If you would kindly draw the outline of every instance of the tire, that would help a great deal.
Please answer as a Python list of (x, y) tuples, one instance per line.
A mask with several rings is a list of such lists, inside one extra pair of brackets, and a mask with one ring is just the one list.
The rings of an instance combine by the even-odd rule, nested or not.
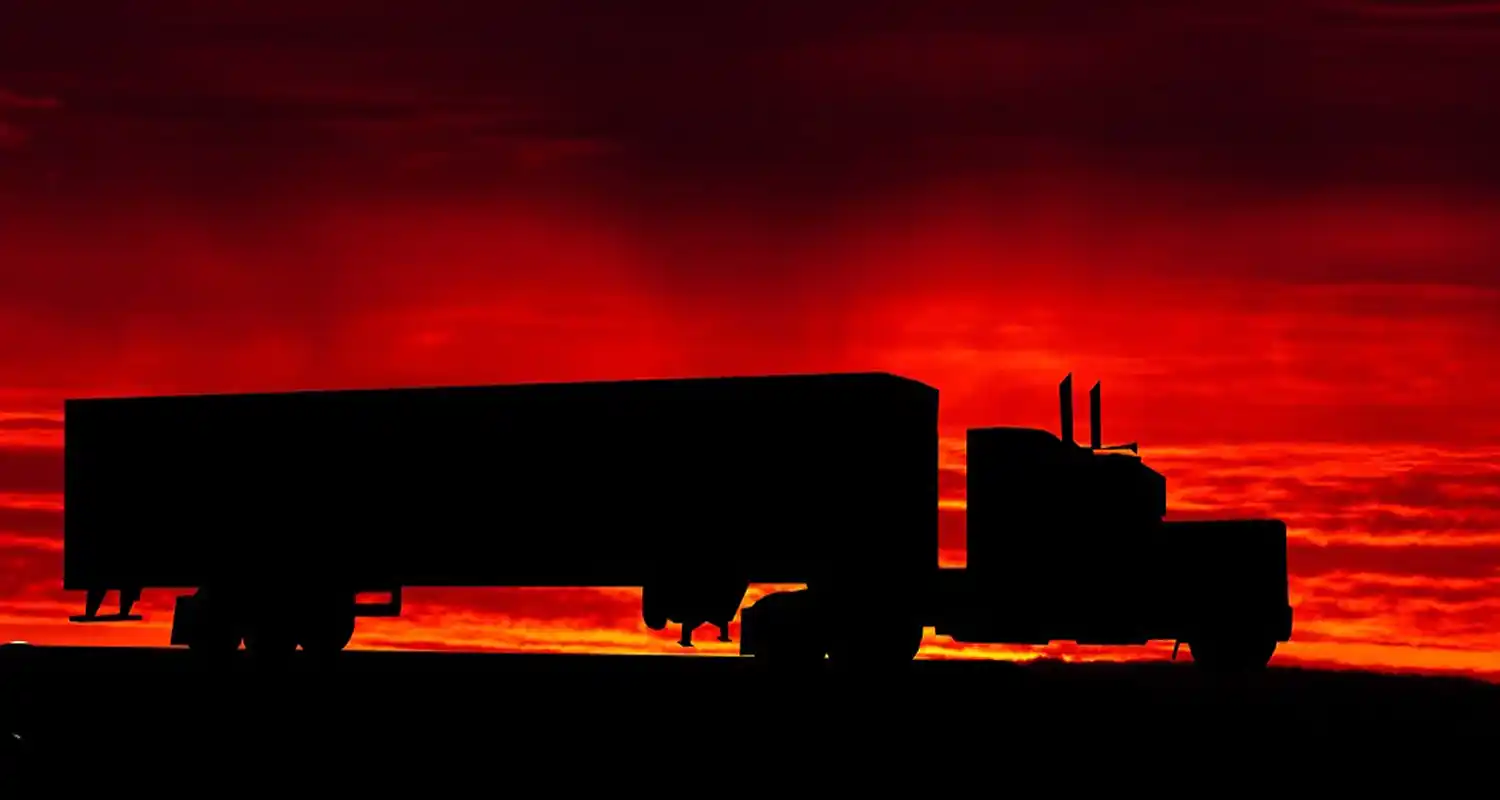
[(742, 616), (740, 640), (742, 647), (753, 638), (757, 641), (754, 656), (756, 661), (778, 671), (789, 669), (798, 671), (818, 667), (826, 660), (827, 646), (822, 617), (814, 596), (806, 590), (772, 593), (745, 610)]
[(196, 616), (188, 640), (188, 650), (209, 655), (219, 655), (232, 653), (239, 650), (244, 633), (236, 619), (226, 614), (216, 613), (212, 607), (201, 609)]
[(919, 622), (900, 618), (865, 619), (850, 626), (830, 643), (829, 656), (831, 663), (838, 669), (865, 671), (899, 669), (911, 663), (919, 652), (924, 632)]
[(838, 669), (862, 671), (900, 669), (914, 660), (920, 649), (924, 633), (920, 618), (912, 607), (912, 600), (909, 596), (882, 594), (877, 587), (847, 584), (825, 588), (822, 604), (826, 609), (830, 636), (829, 651), (830, 662)]
[(1278, 644), (1275, 639), (1244, 636), (1205, 637), (1188, 643), (1195, 667), (1208, 674), (1218, 675), (1243, 674), (1262, 672), (1266, 670)]
[(242, 636), (232, 625), (217, 622), (201, 625), (194, 632), (188, 645), (190, 651), (211, 655), (226, 654), (236, 652), (240, 647)]
[(253, 656), (259, 658), (283, 657), (295, 651), (298, 644), (294, 629), (283, 623), (260, 623), (247, 631), (244, 637), (245, 649)]
[(331, 614), (320, 619), (309, 620), (299, 638), (302, 649), (311, 655), (324, 656), (335, 654), (345, 649), (352, 639), (355, 628), (355, 619), (352, 613), (346, 615), (340, 614)]

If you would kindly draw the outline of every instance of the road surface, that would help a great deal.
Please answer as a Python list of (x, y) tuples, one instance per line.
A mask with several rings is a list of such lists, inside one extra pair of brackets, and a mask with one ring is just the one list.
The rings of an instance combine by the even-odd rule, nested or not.
[(1468, 730), (1488, 736), (1500, 719), (1500, 686), (1469, 680), (1277, 669), (1252, 678), (1213, 681), (1197, 674), (1189, 664), (1018, 664), (921, 660), (899, 675), (876, 679), (819, 672), (791, 677), (764, 674), (750, 658), (512, 655), (352, 651), (322, 663), (295, 657), (276, 669), (257, 669), (244, 656), (209, 665), (182, 649), (37, 648), (0, 652), (0, 705), (9, 780), (68, 774), (74, 766), (126, 759), (136, 771), (157, 763), (167, 783), (205, 781), (219, 792), (240, 772), (347, 778), (393, 767), (482, 774), (491, 761), (509, 771), (577, 781), (640, 781), (643, 768), (664, 791), (691, 765), (721, 779), (774, 785), (848, 757), (864, 789), (881, 788), (885, 768), (984, 765), (1001, 756), (1013, 769), (1074, 758), (1097, 768), (1101, 757), (1125, 758), (1144, 774), (1180, 769), (1184, 752), (1258, 747), (1290, 757), (1302, 743), (1326, 750), (1332, 743), (1385, 730), (1409, 737)]

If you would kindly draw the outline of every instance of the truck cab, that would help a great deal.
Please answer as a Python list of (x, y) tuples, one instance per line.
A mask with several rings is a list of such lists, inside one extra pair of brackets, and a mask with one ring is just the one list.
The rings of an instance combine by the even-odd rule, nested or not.
[(1165, 476), (1142, 461), (1135, 443), (1106, 448), (1100, 438), (1099, 384), (1090, 391), (1091, 441), (1087, 447), (1073, 442), (1070, 374), (1060, 385), (1061, 436), (1038, 428), (988, 427), (967, 430), (967, 567), (942, 571), (938, 580), (936, 630), (959, 641), (1042, 645), (1056, 640), (1099, 645), (1138, 645), (1157, 638), (1189, 642), (1196, 663), (1223, 653), (1223, 664), (1265, 666), (1278, 642), (1290, 638), (1290, 607), (1287, 602), (1285, 525), (1278, 520), (1230, 520), (1168, 524)]

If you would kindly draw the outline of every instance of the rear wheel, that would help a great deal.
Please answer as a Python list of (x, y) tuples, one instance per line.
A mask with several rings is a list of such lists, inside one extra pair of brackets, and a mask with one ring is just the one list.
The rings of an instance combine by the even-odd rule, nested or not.
[(1214, 636), (1196, 639), (1188, 643), (1194, 665), (1208, 674), (1233, 674), (1259, 672), (1266, 669), (1279, 643), (1271, 637), (1237, 636)]
[[(355, 626), (354, 594), (316, 590), (268, 590), (256, 595), (242, 605), (249, 608), (236, 618), (244, 618), (242, 632), (246, 650), (259, 660), (286, 658), (299, 647), (311, 654), (333, 653), (343, 650), (352, 639)], [(203, 631), (209, 648), (222, 648), (225, 644), (219, 641), (225, 632), (221, 629)], [(223, 621), (215, 621), (212, 626), (222, 626)]]
[(259, 622), (247, 629), (244, 639), (245, 649), (255, 657), (274, 657), (288, 655), (296, 649), (297, 641), (294, 627), (285, 620), (276, 620)]
[(352, 613), (343, 615), (331, 614), (318, 619), (310, 620), (299, 638), (303, 650), (314, 655), (325, 655), (340, 652), (350, 643), (355, 627), (355, 619)]
[(216, 592), (199, 589), (192, 597), (192, 602), (178, 607), (188, 612), (186, 620), (181, 620), (188, 630), (185, 639), (190, 651), (206, 654), (227, 654), (238, 650), (245, 632), (241, 623), (240, 606), (234, 600), (234, 596), (226, 592)]
[(777, 669), (805, 669), (814, 667), (824, 662), (827, 649), (823, 618), (814, 595), (806, 590), (771, 593), (744, 610), (742, 614), (740, 641), (742, 652), (752, 647), (755, 659)]
[(899, 668), (913, 661), (920, 649), (924, 631), (919, 621), (898, 616), (855, 619), (841, 629), (830, 642), (829, 657), (833, 665), (842, 669), (866, 670)]
[(920, 618), (913, 610), (914, 599), (905, 593), (892, 593), (862, 581), (822, 586), (823, 605), (826, 610), (829, 640), (828, 654), (831, 664), (839, 669), (866, 671), (899, 668), (911, 662), (919, 651), (924, 632)]
[(190, 651), (208, 654), (220, 654), (231, 653), (239, 649), (242, 635), (234, 625), (219, 621), (211, 621), (204, 624), (200, 624), (189, 639), (188, 646)]

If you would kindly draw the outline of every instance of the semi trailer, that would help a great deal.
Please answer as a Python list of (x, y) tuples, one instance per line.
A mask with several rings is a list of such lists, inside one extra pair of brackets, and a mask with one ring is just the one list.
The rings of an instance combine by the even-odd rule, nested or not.
[[(1188, 643), (1195, 663), (1212, 669), (1262, 667), (1291, 632), (1284, 524), (1275, 520), (1165, 522), (1165, 479), (1132, 454), (1099, 443), (1099, 386), (1091, 392), (1091, 447), (1072, 442), (1071, 374), (1062, 385), (1063, 433), (1000, 427), (968, 430), (967, 566), (941, 569), (938, 556), (938, 390), (921, 382), (885, 372), (820, 374), (73, 399), (65, 403), (64, 588), (86, 593), (81, 623), (140, 620), (132, 610), (144, 589), (178, 589), (169, 643), (204, 652), (334, 653), (350, 643), (357, 617), (400, 615), (403, 587), (639, 587), (646, 628), (682, 624), (685, 646), (698, 626), (713, 623), (727, 641), (730, 621), (741, 616), (740, 653), (776, 663), (898, 664), (915, 658), (926, 627), (962, 642), (1139, 644), (1156, 638)], [(754, 583), (801, 585), (803, 590), (773, 593), (740, 611)], [(107, 593), (118, 592), (120, 612), (100, 614)]]

